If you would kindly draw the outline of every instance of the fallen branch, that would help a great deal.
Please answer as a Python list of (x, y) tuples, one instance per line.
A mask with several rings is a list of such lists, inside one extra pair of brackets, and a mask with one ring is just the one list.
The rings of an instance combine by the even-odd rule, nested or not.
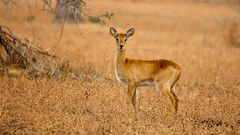
[[(58, 58), (54, 55), (49, 53), (48, 51), (36, 46), (32, 42), (27, 39), (23, 39), (23, 40), (18, 38), (14, 35), (12, 33), (7, 27), (1, 26), (0, 27), (0, 46), (2, 50), (1, 49), (0, 57), (1, 65), (4, 65), (17, 67), (25, 70), (28, 74), (36, 76), (43, 75), (48, 75), (52, 76), (62, 74), (72, 73), (72, 67), (71, 69), (68, 62), (63, 62)], [(2, 51), (6, 51), (3, 54)]]

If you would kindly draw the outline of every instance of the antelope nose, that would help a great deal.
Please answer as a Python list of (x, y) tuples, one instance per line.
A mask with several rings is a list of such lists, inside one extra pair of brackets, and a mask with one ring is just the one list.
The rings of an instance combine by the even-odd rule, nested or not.
[(124, 45), (119, 45), (120, 49), (123, 49)]

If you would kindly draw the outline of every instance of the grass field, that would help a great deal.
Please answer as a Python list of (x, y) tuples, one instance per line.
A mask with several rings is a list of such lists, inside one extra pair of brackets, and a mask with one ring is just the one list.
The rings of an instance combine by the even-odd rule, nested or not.
[[(87, 4), (89, 9), (88, 14), (93, 15), (109, 12), (114, 13), (114, 17), (105, 25), (97, 25), (86, 22), (80, 25), (80, 32), (75, 24), (66, 24), (59, 45), (57, 41), (62, 26), (53, 23), (53, 14), (41, 11), (42, 6), (40, 1), (36, 7), (35, 1), (31, 1), (31, 12), (35, 17), (31, 24), (26, 18), (30, 13), (26, 1), (22, 0), (15, 5), (10, 19), (5, 19), (5, 7), (0, 3), (0, 24), (9, 27), (18, 37), (30, 37), (33, 41), (37, 41), (41, 47), (45, 48), (59, 57), (69, 61), (81, 73), (88, 74), (88, 78), (80, 75), (80, 80), (69, 79), (61, 80), (47, 78), (30, 79), (24, 75), (14, 78), (4, 75), (0, 76), (0, 134), (83, 134), (138, 134), (143, 135), (174, 134), (218, 134), (225, 135), (240, 134), (240, 45), (231, 43), (232, 39), (239, 43), (239, 27), (234, 27), (237, 32), (231, 30), (234, 23), (239, 23), (240, 19), (239, 10), (231, 5), (223, 4), (184, 2), (160, 2), (156, 0), (136, 1), (120, 0), (89, 0)], [(168, 101), (153, 88), (144, 87), (139, 88), (138, 105), (138, 120), (134, 118), (134, 111), (128, 108), (125, 101), (126, 93), (126, 87), (118, 84), (114, 73), (114, 62), (116, 51), (115, 41), (109, 34), (109, 26), (114, 26), (120, 31), (124, 32), (133, 26), (136, 30), (135, 35), (129, 39), (127, 47), (127, 57), (141, 59), (156, 59), (160, 58), (172, 60), (179, 64), (182, 70), (182, 75), (174, 90), (180, 101), (177, 116), (172, 112)]]

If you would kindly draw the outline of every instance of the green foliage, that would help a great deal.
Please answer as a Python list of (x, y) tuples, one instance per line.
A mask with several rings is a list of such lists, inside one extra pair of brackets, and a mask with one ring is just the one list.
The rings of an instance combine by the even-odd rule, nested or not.
[(31, 22), (35, 20), (37, 18), (33, 15), (30, 15), (26, 17), (26, 20), (29, 22)]
[(105, 13), (100, 15), (94, 16), (89, 16), (88, 19), (89, 21), (96, 24), (105, 25), (107, 23), (106, 20), (107, 18), (107, 20), (111, 20), (114, 15), (114, 13), (111, 13), (107, 12)]

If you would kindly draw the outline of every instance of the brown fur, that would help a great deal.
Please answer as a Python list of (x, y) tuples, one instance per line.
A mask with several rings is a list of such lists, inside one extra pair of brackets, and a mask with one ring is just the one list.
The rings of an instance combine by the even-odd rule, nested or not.
[(125, 53), (125, 48), (126, 40), (135, 33), (133, 28), (128, 30), (126, 34), (124, 33), (117, 33), (117, 32), (114, 28), (110, 28), (110, 34), (116, 38), (118, 49), (117, 48), (116, 67), (116, 75), (119, 82), (126, 84), (128, 87), (128, 101), (131, 101), (134, 107), (136, 107), (136, 91), (137, 87), (147, 84), (153, 85), (157, 87), (159, 89), (161, 89), (165, 96), (168, 97), (176, 112), (178, 109), (178, 99), (174, 92), (173, 92), (172, 88), (177, 81), (180, 77), (181, 71), (179, 66), (175, 63), (171, 61), (162, 59), (156, 60), (138, 60), (130, 59), (126, 58)]

